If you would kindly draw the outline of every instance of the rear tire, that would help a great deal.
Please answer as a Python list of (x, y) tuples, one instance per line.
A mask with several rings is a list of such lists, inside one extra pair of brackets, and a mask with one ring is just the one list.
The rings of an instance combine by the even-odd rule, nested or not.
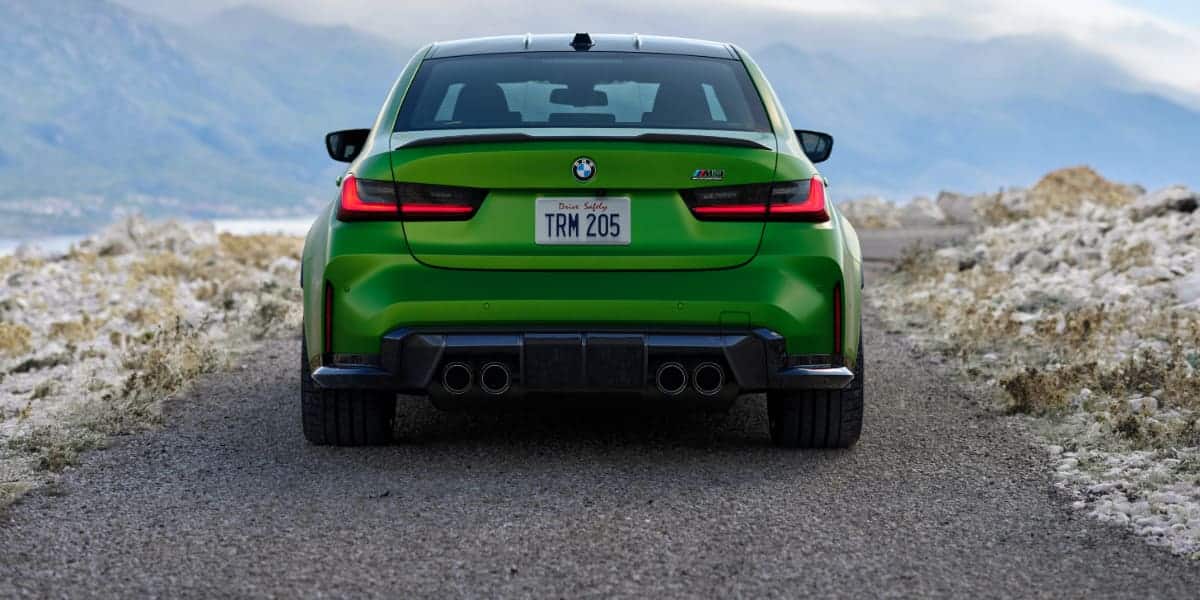
[(841, 390), (806, 390), (768, 393), (768, 418), (772, 442), (777, 446), (789, 448), (848, 448), (854, 445), (860, 437), (862, 427), (864, 399), (863, 394), (864, 358), (862, 343), (860, 335), (857, 363), (854, 370), (854, 379), (849, 387)]
[(302, 340), (301, 396), (302, 422), (304, 437), (313, 445), (356, 446), (389, 444), (392, 439), (392, 428), (396, 406), (396, 397), (395, 393), (372, 390), (323, 389), (317, 386), (308, 367), (307, 343)]

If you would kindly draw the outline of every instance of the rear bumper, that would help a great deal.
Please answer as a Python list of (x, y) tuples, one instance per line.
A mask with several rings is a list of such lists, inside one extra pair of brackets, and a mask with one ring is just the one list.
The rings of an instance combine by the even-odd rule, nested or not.
[[(416, 263), (410, 256), (396, 255), (345, 255), (330, 260), (322, 278), (306, 282), (306, 334), (311, 348), (324, 347), (321, 320), (325, 282), (333, 288), (333, 353), (381, 354), (380, 340), (398, 328), (430, 329), (455, 327), (470, 331), (485, 331), (497, 327), (521, 330), (546, 327), (580, 330), (622, 329), (637, 332), (696, 327), (744, 331), (765, 328), (784, 336), (792, 354), (832, 352), (832, 291), (845, 275), (838, 261), (828, 256), (795, 256), (761, 255), (742, 267), (707, 271), (524, 271), (436, 269)], [(847, 324), (856, 325), (856, 303), (847, 305)], [(856, 331), (847, 330), (845, 340), (856, 340)]]
[[(767, 329), (737, 332), (683, 330), (653, 331), (482, 330), (478, 331), (406, 329), (393, 330), (382, 338), (380, 355), (331, 355), (312, 373), (317, 385), (327, 388), (361, 388), (456, 397), (518, 395), (528, 392), (623, 391), (701, 399), (772, 390), (841, 389), (851, 384), (854, 374), (833, 356), (787, 356), (784, 337)], [(480, 374), (485, 365), (500, 364), (510, 376), (502, 392), (485, 391)], [(464, 365), (472, 374), (472, 383), (464, 390), (452, 392), (445, 379), (447, 365)], [(660, 381), (663, 365), (678, 365), (686, 377), (682, 390), (665, 389)], [(716, 365), (722, 376), (715, 392), (697, 376), (703, 365)], [(709, 371), (710, 380), (715, 378), (715, 371)]]

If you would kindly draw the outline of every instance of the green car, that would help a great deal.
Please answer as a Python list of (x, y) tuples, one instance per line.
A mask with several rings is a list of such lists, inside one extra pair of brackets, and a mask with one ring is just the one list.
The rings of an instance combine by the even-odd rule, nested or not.
[(351, 163), (339, 182), (339, 195), (313, 223), (303, 250), (304, 319), (302, 369), (303, 432), (312, 444), (385, 444), (391, 437), (397, 394), (426, 396), (439, 408), (457, 409), (495, 405), (537, 393), (565, 403), (584, 394), (628, 395), (646, 402), (726, 409), (742, 394), (766, 393), (771, 440), (780, 447), (849, 448), (860, 436), (863, 413), (863, 359), (861, 329), (862, 257), (855, 231), (826, 198), (827, 185), (813, 165), (828, 158), (833, 138), (823, 133), (794, 130), (762, 72), (742, 49), (728, 44), (663, 37), (583, 34), (493, 37), (431, 44), (418, 52), (395, 82), (371, 129), (336, 131), (325, 138), (332, 159)]

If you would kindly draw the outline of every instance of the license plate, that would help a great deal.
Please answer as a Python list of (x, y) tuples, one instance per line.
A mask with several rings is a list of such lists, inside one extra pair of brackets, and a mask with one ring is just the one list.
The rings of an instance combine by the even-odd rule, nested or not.
[(535, 243), (540, 245), (630, 245), (631, 218), (629, 197), (567, 197), (562, 198), (540, 198), (536, 200), (535, 221)]

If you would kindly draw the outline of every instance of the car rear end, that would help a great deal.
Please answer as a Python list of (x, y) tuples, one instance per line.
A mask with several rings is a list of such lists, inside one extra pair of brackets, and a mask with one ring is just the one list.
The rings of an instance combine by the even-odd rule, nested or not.
[(316, 385), (324, 389), (372, 389), (429, 395), (441, 406), (485, 404), (533, 392), (626, 392), (702, 404), (727, 404), (742, 393), (783, 389), (839, 389), (849, 384), (858, 335), (857, 285), (856, 242), (825, 199), (826, 185), (802, 151), (757, 68), (729, 45), (689, 43), (687, 52), (654, 49), (645, 39), (613, 38), (606, 51), (603, 37), (587, 48), (539, 50), (537, 38), (509, 51), (498, 43), (429, 48), (409, 65), (340, 186), (339, 197), (309, 232), (304, 259), (306, 359)]

